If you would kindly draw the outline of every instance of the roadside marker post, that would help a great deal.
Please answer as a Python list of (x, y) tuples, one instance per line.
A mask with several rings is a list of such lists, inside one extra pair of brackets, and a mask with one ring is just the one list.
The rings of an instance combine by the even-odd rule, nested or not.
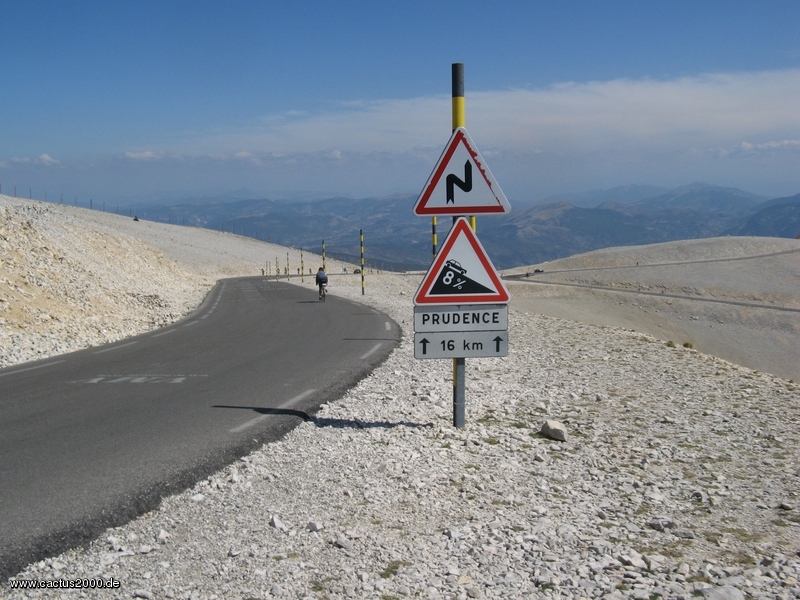
[(361, 279), (361, 295), (365, 295), (365, 270), (364, 247), (364, 243), (363, 228), (360, 232), (360, 259), (361, 271), (360, 275)]
[[(475, 214), (506, 214), (511, 207), (465, 128), (464, 63), (453, 63), (452, 68), (452, 134), (412, 210), (415, 216), (432, 216), (432, 263), (414, 297), (415, 311), (415, 359), (453, 358), (453, 423), (456, 428), (465, 428), (465, 358), (470, 357), (503, 357), (508, 355), (508, 292), (475, 234), (476, 228)], [(453, 226), (437, 254), (436, 216), (453, 216)]]

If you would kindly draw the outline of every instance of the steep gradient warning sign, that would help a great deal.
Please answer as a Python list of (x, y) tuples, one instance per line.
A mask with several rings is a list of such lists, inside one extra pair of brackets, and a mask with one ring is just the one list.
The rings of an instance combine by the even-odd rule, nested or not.
[(510, 205), (464, 127), (455, 130), (414, 206), (414, 214), (418, 216), (448, 216), (492, 214), (504, 214), (510, 211)]
[(439, 253), (427, 273), (414, 298), (415, 305), (444, 304), (500, 304), (508, 302), (509, 294), (466, 218), (457, 219), (443, 244)]

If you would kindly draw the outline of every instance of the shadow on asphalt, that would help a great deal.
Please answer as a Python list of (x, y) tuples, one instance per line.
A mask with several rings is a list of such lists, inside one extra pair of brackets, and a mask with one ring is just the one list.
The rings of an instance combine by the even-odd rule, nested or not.
[(417, 423), (408, 421), (394, 422), (382, 421), (376, 422), (364, 421), (357, 419), (336, 419), (317, 417), (302, 411), (291, 409), (287, 409), (241, 406), (219, 405), (214, 405), (213, 408), (217, 408), (247, 410), (251, 410), (261, 415), (265, 415), (288, 416), (300, 418), (304, 421), (313, 423), (318, 427), (334, 427), (343, 429), (348, 428), (362, 429), (379, 428), (384, 428), (389, 429), (399, 427), (421, 428), (433, 426), (429, 423)]

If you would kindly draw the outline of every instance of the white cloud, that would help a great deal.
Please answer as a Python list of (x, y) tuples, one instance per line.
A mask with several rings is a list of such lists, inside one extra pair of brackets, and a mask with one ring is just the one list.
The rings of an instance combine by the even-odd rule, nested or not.
[[(797, 153), (800, 149), (800, 111), (796, 109), (800, 91), (800, 69), (764, 72), (710, 74), (692, 77), (559, 83), (545, 88), (471, 91), (467, 80), (466, 126), (513, 205), (513, 198), (533, 199), (556, 193), (635, 183), (680, 185), (699, 180), (739, 187), (763, 194), (789, 195), (800, 190)], [(224, 189), (245, 186), (252, 189), (313, 190), (356, 196), (420, 190), (451, 133), (451, 100), (447, 94), (415, 98), (341, 103), (322, 113), (294, 111), (266, 115), (241, 128), (182, 134), (157, 149), (125, 152), (105, 164), (116, 174), (115, 187), (122, 179), (141, 181), (143, 169), (152, 189)], [(30, 159), (13, 157), (5, 161), (11, 169), (23, 167)]]
[(161, 158), (163, 155), (163, 153), (159, 153), (152, 151), (143, 151), (141, 152), (125, 152), (124, 155), (126, 158), (139, 161), (144, 161)]
[(36, 160), (37, 163), (42, 164), (48, 166), (57, 166), (61, 164), (60, 161), (51, 157), (47, 154), (41, 154)]
[[(800, 69), (767, 72), (711, 74), (662, 80), (649, 79), (559, 83), (545, 88), (471, 92), (467, 84), (466, 126), (504, 188), (531, 195), (640, 182), (668, 185), (704, 180), (746, 187), (749, 180), (781, 179), (790, 183), (800, 179), (790, 161), (754, 162), (754, 156), (795, 148), (794, 141), (800, 139), (800, 111), (795, 110), (800, 92)], [(249, 163), (266, 169), (277, 164), (297, 166), (296, 171), (276, 169), (269, 177), (285, 181), (285, 187), (310, 182), (327, 172), (320, 186), (332, 184), (339, 175), (325, 171), (325, 164), (346, 156), (347, 171), (341, 171), (341, 181), (372, 182), (370, 191), (386, 182), (412, 190), (433, 166), (450, 134), (450, 96), (439, 95), (409, 99), (345, 103), (319, 114), (295, 112), (267, 115), (246, 127), (193, 137), (172, 150), (185, 156), (210, 157), (224, 161), (247, 156)], [(359, 193), (342, 188), (342, 193)], [(307, 167), (301, 176), (299, 166)]]
[[(262, 163), (261, 159), (252, 153), (245, 151), (241, 151), (234, 154), (234, 158), (245, 161), (255, 166), (260, 166)], [(221, 158), (224, 160), (224, 157), (218, 157)]]
[[(659, 81), (651, 79), (559, 84), (536, 90), (510, 90), (467, 93), (467, 126), (476, 142), (489, 151), (553, 154), (622, 151), (643, 148), (653, 151), (688, 151), (692, 149), (765, 143), (781, 132), (800, 135), (800, 112), (796, 110), (796, 98), (800, 96), (800, 69), (758, 73), (716, 74)], [(325, 114), (271, 114), (244, 129), (219, 133), (189, 142), (194, 147), (230, 153), (235, 146), (254, 154), (273, 153), (286, 154), (342, 151), (403, 153), (422, 150), (439, 151), (450, 133), (450, 99), (444, 95), (403, 100), (349, 103)]]
[(784, 140), (780, 141), (772, 141), (758, 144), (754, 144), (747, 142), (742, 142), (741, 147), (742, 151), (749, 153), (763, 151), (774, 151), (795, 150), (800, 149), (800, 140)]

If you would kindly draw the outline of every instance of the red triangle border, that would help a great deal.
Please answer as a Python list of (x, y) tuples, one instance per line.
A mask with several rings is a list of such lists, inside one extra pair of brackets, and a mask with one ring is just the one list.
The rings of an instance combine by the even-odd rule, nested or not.
[[(448, 304), (500, 304), (507, 303), (510, 298), (507, 290), (476, 235), (472, 230), (467, 219), (460, 216), (453, 226), (415, 295), (413, 301), (415, 305)], [(467, 236), (468, 240), (485, 270), (498, 292), (494, 294), (476, 294), (468, 295), (460, 294), (429, 296), (428, 294), (441, 270), (443, 265), (449, 258), (449, 254), (458, 238), (462, 234)]]
[[(439, 160), (432, 175), (414, 207), (414, 215), (419, 216), (448, 216), (482, 214), (505, 214), (507, 210), (495, 192), (492, 182), (486, 174), (486, 167), (476, 149), (471, 146), (465, 129), (457, 128), (453, 134), (449, 143)], [(459, 207), (457, 212), (454, 207), (426, 207), (433, 192), (440, 180), (452, 157), (459, 143), (463, 143), (486, 183), (497, 201), (497, 206), (485, 206)]]

